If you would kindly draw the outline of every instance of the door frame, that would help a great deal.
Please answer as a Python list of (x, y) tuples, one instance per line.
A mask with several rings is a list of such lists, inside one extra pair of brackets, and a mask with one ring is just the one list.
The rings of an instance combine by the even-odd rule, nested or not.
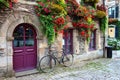
[[(18, 22), (12, 23), (7, 30), (6, 35), (6, 55), (7, 61), (6, 66), (7, 64), (6, 76), (15, 76), (15, 72), (16, 73), (13, 68), (13, 45), (12, 44), (14, 43), (12, 43), (14, 39), (13, 34), (14, 31), (17, 25), (18, 27), (19, 24), (23, 24), (25, 22), (23, 21), (20, 20), (22, 19), (18, 20)], [(38, 66), (38, 61), (40, 57), (39, 54), (40, 53), (39, 49), (38, 45), (39, 46), (41, 41), (43, 38), (43, 37), (42, 33), (39, 28), (39, 24), (33, 23), (34, 22), (29, 22), (27, 23), (26, 21), (26, 23), (32, 26), (33, 26), (34, 30), (36, 31), (36, 35), (37, 47), (37, 68)]]
[[(24, 33), (22, 37), (23, 37), (23, 43), (24, 43), (23, 47), (14, 47), (14, 45), (12, 41), (12, 47), (13, 47), (13, 70), (15, 66), (14, 59), (15, 58), (15, 53), (14, 53), (14, 50), (19, 50), (19, 49), (22, 49), (23, 51), (22, 55), (24, 55), (23, 57), (27, 56), (27, 53), (26, 53), (27, 48), (30, 48), (29, 46), (27, 46), (25, 47), (25, 37), (27, 36), (25, 35), (25, 29), (28, 27), (28, 28), (31, 28), (33, 32), (35, 34), (33, 35), (33, 39), (34, 39), (34, 47), (33, 46), (31, 46), (31, 49), (33, 47), (35, 50), (33, 54), (35, 56), (35, 65), (37, 69), (37, 39), (36, 39), (37, 34), (33, 26), (29, 24), (25, 23), (17, 25), (16, 28), (14, 30), (13, 33), (15, 32), (16, 29), (19, 28), (20, 26), (23, 26), (23, 29), (24, 31), (22, 33)], [(26, 70), (24, 66), (22, 70), (18, 70), (14, 72), (22, 72), (22, 71), (27, 71), (27, 69), (30, 70), (26, 67)], [(18, 57), (22, 53), (18, 54)], [(25, 61), (25, 58), (23, 60), (26, 62), (27, 60)], [(32, 66), (31, 66), (32, 69)], [(30, 68), (30, 66), (29, 67)], [(25, 50), (26, 49), (26, 50)], [(17, 56), (16, 56), (17, 57)], [(25, 65), (25, 64), (24, 64)], [(27, 65), (26, 65), (27, 66)], [(35, 69), (35, 68), (34, 69)]]
[(24, 12), (20, 13), (22, 12), (18, 13), (15, 13), (19, 15), (14, 16), (10, 15), (7, 21), (6, 20), (2, 26), (1, 31), (4, 31), (4, 33), (2, 33), (1, 37), (3, 38), (5, 46), (4, 44), (4, 52), (3, 57), (5, 57), (6, 63), (5, 62), (6, 67), (6, 71), (5, 72), (6, 76), (15, 76), (15, 71), (13, 69), (13, 49), (12, 42), (14, 39), (13, 35), (12, 37), (13, 33), (13, 32), (17, 25), (24, 23), (26, 23), (32, 25), (35, 30), (37, 35), (36, 40), (37, 38), (37, 63), (40, 57), (39, 52), (40, 54), (40, 48), (42, 47), (39, 47), (41, 43), (41, 42), (44, 38), (43, 39), (43, 35), (40, 29), (39, 30), (40, 23), (39, 25), (39, 21), (36, 16), (36, 15), (31, 14)]

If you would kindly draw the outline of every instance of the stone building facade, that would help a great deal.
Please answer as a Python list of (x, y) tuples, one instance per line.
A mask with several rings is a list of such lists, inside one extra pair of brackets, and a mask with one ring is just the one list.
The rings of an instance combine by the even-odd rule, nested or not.
[[(0, 13), (0, 76), (15, 76), (16, 73), (20, 70), (16, 71), (15, 71), (13, 66), (15, 65), (19, 62), (19, 58), (21, 61), (21, 57), (25, 57), (25, 55), (23, 54), (23, 56), (19, 57), (20, 56), (15, 54), (17, 53), (18, 54), (23, 51), (23, 53), (30, 53), (34, 48), (35, 50), (35, 52), (33, 52), (33, 55), (29, 56), (29, 54), (26, 56), (31, 58), (26, 58), (29, 59), (25, 61), (26, 63), (31, 59), (35, 56), (34, 59), (33, 59), (35, 64), (29, 64), (25, 66), (31, 66), (32, 68), (25, 70), (37, 69), (37, 67), (38, 63), (42, 56), (44, 56), (48, 50), (47, 41), (47, 40), (43, 35), (39, 28), (40, 24), (38, 18), (35, 13), (34, 11), (34, 7), (33, 6), (37, 4), (35, 2), (25, 1), (21, 1), (14, 5), (13, 10), (4, 12), (3, 11), (1, 15)], [(68, 23), (68, 24), (70, 28), (69, 30), (72, 30), (72, 38), (70, 38), (72, 42), (72, 49), (74, 56), (74, 60), (82, 60), (93, 59), (98, 57), (102, 57), (103, 53), (102, 50), (103, 38), (101, 33), (99, 29), (99, 24), (97, 20), (96, 22), (96, 32), (95, 36), (96, 36), (95, 42), (95, 46), (94, 50), (89, 50), (89, 44), (83, 39), (85, 38), (80, 37), (79, 34), (76, 29), (73, 29), (71, 23)], [(19, 32), (20, 27), (24, 28), (25, 26), (25, 32), (32, 27), (33, 31), (33, 35), (35, 33), (34, 39), (32, 40), (30, 37), (30, 40), (25, 36), (24, 39), (30, 41), (35, 44), (35, 48), (31, 47), (29, 45), (33, 45), (31, 44), (24, 44), (28, 46), (30, 47), (24, 48), (24, 46), (21, 50), (21, 48), (18, 49), (13, 47), (15, 46), (19, 46), (23, 45), (23, 43), (20, 41), (22, 40), (20, 37), (18, 38), (13, 34)], [(57, 46), (59, 51), (60, 50), (61, 50), (63, 46), (63, 36), (60, 34), (56, 40), (54, 44), (54, 46)], [(15, 40), (19, 41), (19, 45), (16, 45), (16, 42), (14, 42)], [(24, 34), (23, 36), (26, 35), (28, 34)], [(21, 70), (20, 71), (25, 71), (23, 70), (25, 69)], [(26, 27), (25, 25), (27, 25), (27, 29)], [(22, 67), (19, 65), (18, 65), (18, 66)], [(21, 64), (23, 63), (18, 63)], [(19, 31), (16, 31), (17, 30)], [(32, 60), (31, 61), (32, 63)]]

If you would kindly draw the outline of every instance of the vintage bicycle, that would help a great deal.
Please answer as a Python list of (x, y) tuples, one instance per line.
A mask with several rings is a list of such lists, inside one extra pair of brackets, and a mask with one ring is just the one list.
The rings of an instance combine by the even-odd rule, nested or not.
[[(39, 70), (46, 73), (47, 72), (49, 72), (53, 71), (56, 65), (56, 61), (57, 62), (60, 64), (62, 64), (66, 67), (68, 67), (72, 65), (73, 63), (73, 57), (74, 59), (73, 54), (66, 54), (64, 48), (63, 50), (59, 52), (60, 51), (56, 51), (56, 49), (54, 50), (49, 47), (49, 50), (47, 55), (42, 57), (39, 62)], [(55, 55), (59, 53), (63, 54), (60, 56), (62, 57), (57, 58)]]

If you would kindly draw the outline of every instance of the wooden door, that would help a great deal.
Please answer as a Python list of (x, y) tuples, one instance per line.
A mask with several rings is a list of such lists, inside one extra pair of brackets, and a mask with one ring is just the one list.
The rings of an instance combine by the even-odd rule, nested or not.
[(13, 69), (17, 72), (21, 71), (30, 70), (36, 68), (37, 60), (37, 52), (36, 39), (36, 35), (35, 31), (31, 25), (25, 24), (20, 24), (22, 25), (18, 25), (14, 31), (13, 36), (14, 36), (13, 47), (13, 53), (14, 51), (13, 58)]

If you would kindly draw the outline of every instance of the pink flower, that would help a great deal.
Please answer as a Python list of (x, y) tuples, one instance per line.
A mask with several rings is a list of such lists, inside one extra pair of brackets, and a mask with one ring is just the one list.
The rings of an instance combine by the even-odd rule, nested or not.
[(44, 8), (44, 10), (47, 14), (48, 13), (50, 12), (48, 8)]
[(12, 8), (13, 4), (12, 6), (12, 2), (9, 2), (9, 8)]

